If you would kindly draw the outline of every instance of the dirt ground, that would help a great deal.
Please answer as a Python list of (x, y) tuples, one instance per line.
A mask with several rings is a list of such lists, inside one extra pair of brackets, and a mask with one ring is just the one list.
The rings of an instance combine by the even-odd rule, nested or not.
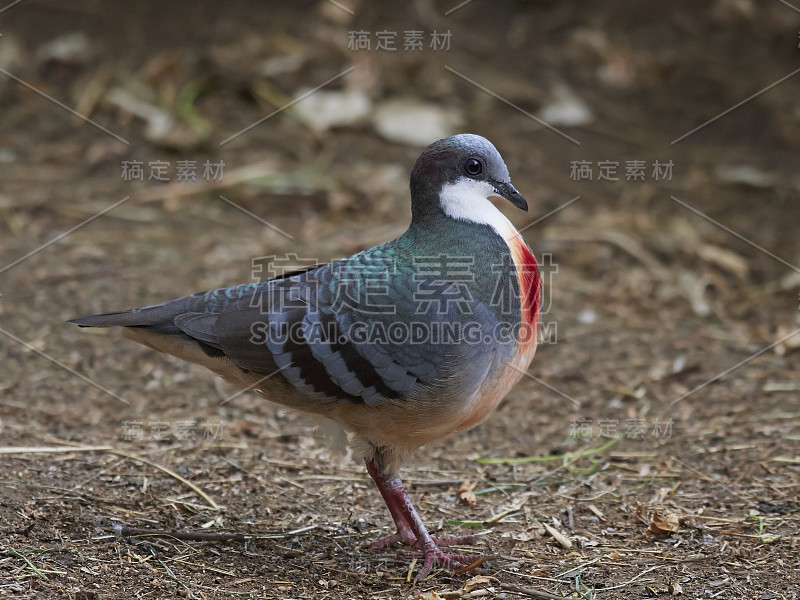
[[(697, 2), (471, 2), (420, 0), (382, 5), (352, 0), (283, 3), (141, 2), (126, 4), (21, 0), (0, 11), (0, 597), (25, 599), (232, 598), (642, 598), (653, 597), (781, 599), (800, 598), (800, 334), (800, 176), (799, 3), (744, 0)], [(482, 134), (495, 142), (532, 209), (527, 215), (503, 206), (543, 263), (546, 311), (540, 349), (528, 374), (484, 425), (421, 450), (402, 473), (428, 527), (452, 534), (482, 533), (481, 541), (466, 549), (487, 559), (471, 574), (438, 571), (414, 588), (409, 581), (414, 559), (396, 547), (372, 553), (367, 542), (391, 531), (389, 514), (358, 458), (337, 453), (308, 420), (246, 393), (233, 398), (205, 371), (124, 340), (117, 331), (81, 330), (64, 322), (74, 316), (147, 304), (251, 279), (263, 255), (334, 259), (397, 236), (408, 223), (408, 172), (422, 149), (439, 128)], [(390, 128), (397, 98), (416, 107), (404, 126)], [(197, 161), (197, 181), (179, 181), (179, 161)], [(225, 164), (222, 180), (202, 175), (205, 162)], [(376, 47), (385, 31), (397, 33), (395, 52)], [(403, 50), (407, 31), (421, 31), (423, 46)], [(450, 32), (449, 47), (430, 47), (434, 33)], [(333, 102), (333, 118), (324, 106), (303, 110), (315, 98)], [(136, 161), (145, 169), (142, 181), (124, 174)], [(371, 48), (349, 47), (365, 31)], [(156, 162), (170, 163), (160, 182)]]

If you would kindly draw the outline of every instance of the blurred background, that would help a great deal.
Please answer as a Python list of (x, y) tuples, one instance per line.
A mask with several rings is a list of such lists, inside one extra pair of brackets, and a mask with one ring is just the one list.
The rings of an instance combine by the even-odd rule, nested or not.
[[(315, 597), (395, 589), (406, 562), (389, 550), (380, 560), (364, 549), (357, 535), (383, 531), (389, 522), (357, 461), (337, 459), (302, 419), (245, 394), (229, 402), (204, 371), (121, 339), (117, 332), (78, 330), (63, 323), (70, 317), (154, 303), (193, 292), (252, 280), (264, 255), (327, 262), (402, 234), (410, 217), (407, 177), (418, 154), (432, 141), (461, 131), (484, 135), (498, 147), (531, 210), (526, 214), (498, 204), (523, 233), (544, 267), (546, 313), (539, 352), (529, 373), (487, 424), (419, 453), (409, 478), (429, 518), (483, 522), (509, 505), (525, 507), (494, 529), (495, 550), (536, 564), (492, 563), (506, 581), (532, 583), (513, 573), (554, 575), (570, 566), (569, 552), (534, 525), (555, 520), (575, 542), (574, 564), (610, 549), (606, 527), (615, 526), (626, 545), (652, 550), (655, 542), (643, 535), (655, 504), (687, 517), (658, 552), (712, 557), (688, 575), (641, 556), (585, 571), (577, 589), (601, 591), (658, 564), (653, 573), (615, 593), (641, 597), (645, 584), (668, 589), (675, 580), (700, 594), (731, 559), (770, 561), (771, 574), (746, 582), (734, 574), (713, 590), (773, 591), (798, 561), (779, 544), (763, 545), (765, 532), (796, 541), (800, 378), (800, 171), (800, 4), (746, 0), (654, 2), (449, 1), (139, 2), (17, 0), (0, 6), (0, 442), (4, 446), (100, 445), (146, 455), (197, 483), (229, 508), (225, 519), (181, 497), (188, 490), (137, 462), (105, 453), (3, 455), (0, 471), (11, 487), (0, 517), (9, 544), (45, 546), (94, 535), (112, 518), (134, 525), (288, 531), (312, 523), (321, 527), (314, 537), (259, 547), (260, 556), (282, 561), (286, 579)], [(128, 561), (125, 568), (84, 572), (43, 562), (75, 591), (124, 589), (142, 573)], [(213, 583), (200, 568), (182, 572), (187, 585), (223, 585), (250, 592), (271, 575), (237, 553), (235, 575)], [(474, 458), (566, 456), (574, 467), (550, 474), (555, 462), (483, 466)], [(7, 582), (22, 598), (49, 584), (31, 571), (18, 570)], [(78, 550), (102, 563), (131, 547), (114, 539)], [(459, 480), (473, 480), (487, 492), (472, 506), (454, 496)], [(176, 582), (156, 565), (148, 580), (167, 589)], [(593, 458), (572, 456), (611, 441), (614, 447)], [(730, 520), (723, 533), (698, 515)], [(593, 497), (604, 519), (582, 507)], [(46, 488), (74, 491), (56, 500)], [(321, 585), (340, 577), (342, 589)], [(101, 495), (120, 510), (94, 502)], [(442, 574), (442, 586), (460, 586)]]

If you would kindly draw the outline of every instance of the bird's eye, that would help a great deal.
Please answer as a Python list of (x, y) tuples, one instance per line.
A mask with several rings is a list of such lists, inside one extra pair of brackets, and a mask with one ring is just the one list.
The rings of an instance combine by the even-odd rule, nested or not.
[(468, 158), (464, 165), (464, 171), (467, 175), (471, 177), (475, 177), (480, 176), (483, 172), (483, 165), (481, 161), (477, 159), (473, 158)]

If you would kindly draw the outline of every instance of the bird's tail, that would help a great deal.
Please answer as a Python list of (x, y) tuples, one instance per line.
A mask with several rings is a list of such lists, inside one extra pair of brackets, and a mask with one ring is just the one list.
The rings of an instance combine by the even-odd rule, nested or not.
[(179, 329), (175, 325), (175, 319), (181, 314), (196, 312), (203, 312), (205, 308), (203, 294), (196, 294), (191, 296), (169, 301), (164, 303), (121, 311), (79, 317), (71, 319), (67, 322), (83, 327), (110, 327), (114, 326), (129, 327), (136, 327), (152, 329), (165, 333), (178, 333)]
[[(213, 291), (200, 293), (159, 304), (122, 311), (78, 317), (67, 321), (82, 327), (123, 327), (124, 336), (160, 352), (166, 353), (204, 366), (225, 377), (225, 367), (230, 368), (230, 361), (223, 360), (224, 354), (214, 342), (207, 336), (202, 339), (188, 334), (178, 326), (182, 319), (193, 316), (202, 316), (219, 304), (213, 303)], [(211, 303), (208, 294), (212, 294)]]

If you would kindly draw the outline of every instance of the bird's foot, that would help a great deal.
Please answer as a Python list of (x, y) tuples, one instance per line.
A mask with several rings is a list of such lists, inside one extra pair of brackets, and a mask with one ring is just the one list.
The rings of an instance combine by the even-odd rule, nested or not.
[[(419, 546), (417, 538), (408, 526), (404, 526), (395, 533), (390, 535), (379, 538), (370, 544), (370, 550), (380, 550), (398, 542), (408, 546), (414, 547)], [(479, 537), (474, 535), (454, 536), (438, 536), (432, 535), (431, 539), (436, 547), (449, 547), (467, 544), (468, 545), (475, 544)]]
[(480, 564), (481, 555), (469, 555), (453, 553), (446, 549), (450, 546), (465, 543), (474, 543), (476, 536), (456, 536), (440, 538), (430, 537), (428, 543), (420, 550), (418, 541), (410, 531), (399, 532), (379, 539), (370, 545), (371, 550), (379, 550), (394, 543), (399, 542), (412, 547), (404, 552), (406, 555), (417, 558), (424, 557), (423, 565), (415, 580), (417, 582), (427, 577), (436, 565), (452, 571), (460, 570), (475, 563), (475, 568)]
[(480, 555), (472, 555), (458, 554), (442, 550), (432, 538), (422, 551), (408, 551), (411, 556), (423, 556), (424, 560), (423, 565), (415, 579), (415, 583), (425, 579), (431, 572), (435, 566), (440, 566), (451, 571), (459, 571), (474, 565), (473, 569), (482, 563)]
[(398, 542), (408, 546), (413, 546), (417, 544), (417, 538), (406, 524), (405, 526), (399, 526), (397, 532), (393, 534), (379, 538), (370, 544), (370, 550), (379, 550)]

